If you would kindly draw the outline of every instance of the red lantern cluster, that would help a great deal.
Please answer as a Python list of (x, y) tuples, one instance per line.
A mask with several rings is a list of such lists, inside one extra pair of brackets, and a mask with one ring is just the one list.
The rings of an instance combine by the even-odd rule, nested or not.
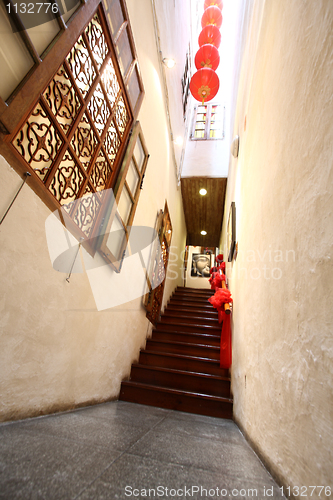
[(219, 65), (220, 59), (218, 48), (221, 42), (221, 35), (219, 29), (221, 27), (223, 18), (222, 13), (223, 4), (222, 0), (205, 0), (204, 7), (204, 12), (201, 20), (202, 30), (199, 36), (199, 49), (195, 57), (195, 64), (197, 71), (192, 77), (190, 84), (190, 90), (194, 98), (203, 103), (209, 101), (214, 98), (218, 91), (219, 87), (219, 79), (215, 71)]

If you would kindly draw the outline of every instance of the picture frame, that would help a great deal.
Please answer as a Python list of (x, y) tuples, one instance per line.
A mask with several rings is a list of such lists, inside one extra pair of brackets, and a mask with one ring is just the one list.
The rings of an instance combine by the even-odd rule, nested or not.
[(227, 228), (227, 244), (228, 258), (228, 262), (231, 262), (233, 260), (236, 244), (236, 207), (235, 202), (232, 202), (230, 207)]
[(200, 277), (209, 278), (210, 276), (210, 269), (212, 266), (212, 258), (211, 254), (205, 254), (193, 253), (192, 256), (191, 273), (191, 277)]

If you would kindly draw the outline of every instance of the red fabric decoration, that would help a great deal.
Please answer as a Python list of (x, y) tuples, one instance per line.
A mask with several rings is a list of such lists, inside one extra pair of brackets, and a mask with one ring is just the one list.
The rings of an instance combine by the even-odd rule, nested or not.
[(217, 28), (221, 28), (222, 24), (222, 20), (223, 20), (221, 11), (218, 7), (214, 6), (209, 6), (204, 12), (201, 21), (202, 28), (203, 28), (208, 25), (213, 25), (217, 27)]
[(222, 12), (223, 7), (223, 3), (222, 0), (205, 0), (204, 6), (204, 10), (213, 5), (217, 6)]
[(220, 270), (224, 273), (225, 271), (226, 263), (224, 262), (222, 262), (218, 267), (217, 269)]
[(231, 322), (231, 314), (226, 314), (224, 311), (222, 314), (222, 321), (223, 321), (221, 334), (220, 349), (220, 367), (226, 369), (230, 369), (232, 362), (232, 345)]
[(209, 281), (211, 282), (211, 289), (223, 288), (222, 287), (222, 281), (225, 281), (226, 279), (225, 275), (218, 272), (214, 273), (213, 272), (212, 276)]
[(217, 267), (212, 267), (210, 270), (210, 274), (211, 274), (218, 271)]
[(197, 71), (192, 77), (190, 83), (190, 90), (194, 98), (203, 103), (209, 101), (214, 98), (218, 91), (219, 87), (219, 79), (216, 73), (212, 69), (208, 68), (202, 68)]
[(224, 310), (224, 303), (228, 303), (233, 301), (230, 290), (223, 288), (218, 288), (213, 296), (208, 299), (208, 301), (212, 304), (215, 309), (220, 310)]
[(211, 25), (207, 25), (209, 26), (204, 27), (199, 36), (198, 42), (200, 47), (203, 45), (207, 44), (211, 44), (215, 46), (217, 48), (220, 46), (221, 42), (221, 34), (219, 30), (216, 26)]
[(219, 262), (223, 262), (223, 254), (220, 254), (216, 256), (216, 261)]
[(214, 70), (216, 70), (219, 64), (220, 60), (220, 56), (218, 50), (214, 45), (210, 44), (205, 44), (200, 47), (196, 54), (195, 59), (195, 65), (198, 70), (204, 67), (208, 67)]

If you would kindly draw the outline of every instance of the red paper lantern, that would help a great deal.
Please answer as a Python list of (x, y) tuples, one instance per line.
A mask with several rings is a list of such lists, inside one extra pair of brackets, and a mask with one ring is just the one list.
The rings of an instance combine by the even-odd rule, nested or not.
[(195, 59), (195, 65), (198, 70), (204, 67), (208, 67), (214, 70), (216, 70), (219, 64), (220, 60), (218, 49), (213, 45), (209, 44), (205, 44), (200, 47), (196, 54)]
[(199, 36), (198, 42), (200, 47), (203, 45), (207, 44), (211, 44), (215, 46), (217, 49), (220, 45), (221, 41), (221, 34), (219, 30), (216, 26), (210, 25), (208, 25), (202, 30)]
[(209, 68), (202, 68), (197, 71), (192, 77), (190, 84), (190, 90), (194, 98), (203, 103), (209, 101), (214, 98), (217, 93), (219, 89), (219, 79), (215, 71)]
[(204, 5), (204, 10), (211, 6), (217, 6), (222, 12), (223, 7), (223, 3), (222, 0), (205, 0)]
[(208, 25), (213, 25), (219, 28), (222, 26), (222, 20), (223, 20), (221, 11), (218, 7), (214, 6), (209, 6), (204, 12), (202, 16), (201, 22), (202, 28), (203, 28)]

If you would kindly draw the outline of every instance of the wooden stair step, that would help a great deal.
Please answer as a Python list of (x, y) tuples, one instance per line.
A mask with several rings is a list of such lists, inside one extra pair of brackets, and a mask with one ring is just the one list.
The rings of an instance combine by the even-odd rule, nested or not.
[(218, 323), (215, 325), (206, 325), (201, 322), (196, 324), (188, 324), (184, 323), (174, 320), (169, 319), (166, 323), (162, 317), (159, 322), (157, 322), (156, 326), (159, 330), (170, 331), (176, 331), (180, 329), (191, 333), (210, 333), (216, 335), (220, 335), (221, 331), (222, 325)]
[(215, 292), (209, 289), (190, 289), (183, 287), (177, 287), (160, 319), (155, 326), (151, 337), (147, 341), (145, 349), (140, 352), (139, 361), (132, 365), (130, 380), (122, 382), (120, 395), (120, 399), (126, 401), (199, 414), (232, 419), (233, 405), (230, 388), (231, 384), (229, 370), (220, 368), (219, 364), (220, 348), (221, 325), (218, 321), (218, 314), (208, 300)]
[(215, 396), (195, 393), (168, 388), (150, 385), (137, 382), (126, 381), (122, 383), (120, 395), (121, 400), (176, 410), (193, 413), (211, 416), (232, 419), (232, 408), (233, 404), (232, 399)]
[(152, 339), (168, 340), (172, 341), (174, 340), (182, 342), (195, 343), (210, 345), (220, 346), (220, 335), (214, 335), (202, 333), (196, 333), (184, 332), (180, 329), (176, 331), (166, 331), (155, 329), (152, 333)]
[(195, 305), (203, 306), (204, 307), (205, 306), (213, 308), (212, 304), (208, 301), (209, 297), (203, 298), (199, 298), (194, 296), (186, 295), (175, 295), (175, 294), (170, 297), (169, 302), (170, 303), (187, 303)]
[(181, 294), (175, 292), (172, 296), (170, 300), (184, 301), (188, 301), (203, 304), (201, 305), (209, 304), (211, 303), (207, 300), (212, 296), (205, 295), (207, 296), (201, 295)]
[(185, 292), (190, 293), (212, 293), (212, 290), (209, 288), (194, 288), (190, 287), (178, 286), (176, 289), (176, 290)]
[(165, 341), (157, 339), (149, 339), (146, 344), (146, 349), (150, 351), (154, 351), (163, 352), (183, 354), (191, 356), (195, 356), (203, 358), (208, 358), (218, 360), (220, 359), (220, 350), (219, 346), (214, 346), (198, 344), (189, 344), (185, 342), (175, 341)]
[(186, 371), (138, 364), (134, 364), (132, 368), (130, 380), (147, 384), (167, 387), (175, 389), (184, 390), (189, 392), (207, 394), (230, 398), (230, 378), (219, 376)]
[(219, 367), (219, 363), (216, 359), (206, 358), (190, 355), (153, 351), (146, 350), (140, 352), (139, 360), (139, 364), (146, 364), (152, 366), (158, 366), (186, 371), (215, 375), (218, 375), (228, 377), (228, 370)]
[(188, 325), (204, 323), (207, 326), (213, 326), (218, 328), (219, 326), (218, 317), (217, 317), (213, 319), (205, 317), (193, 316), (188, 315), (188, 316), (183, 315), (177, 316), (167, 312), (163, 314), (161, 318), (161, 322), (168, 323), (175, 323), (173, 322), (188, 324)]
[(178, 307), (173, 305), (168, 305), (167, 309), (164, 314), (171, 314), (174, 316), (184, 315), (185, 316), (191, 316), (207, 318), (213, 319), (217, 319), (218, 317), (218, 313), (216, 309), (212, 310), (206, 310), (202, 308), (199, 309), (195, 308)]

